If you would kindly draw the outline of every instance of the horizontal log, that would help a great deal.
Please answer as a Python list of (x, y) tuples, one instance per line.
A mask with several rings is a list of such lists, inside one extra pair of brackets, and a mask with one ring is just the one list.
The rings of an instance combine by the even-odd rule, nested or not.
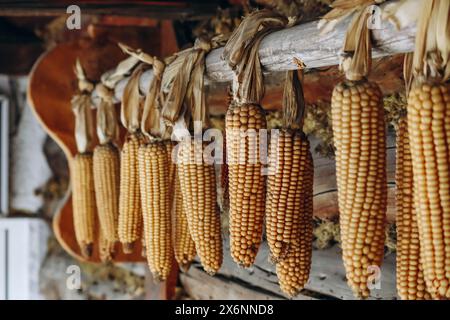
[[(318, 28), (318, 21), (309, 22), (275, 32), (267, 36), (262, 40), (259, 52), (260, 60), (265, 72), (294, 70), (298, 68), (296, 60), (304, 61), (307, 69), (331, 66), (339, 64), (339, 56), (343, 43), (346, 30), (350, 22), (348, 17), (344, 22), (340, 23), (334, 30), (326, 34), (322, 34)], [(398, 31), (390, 22), (382, 21), (382, 29), (372, 30), (373, 46), (373, 58), (388, 56), (413, 51), (416, 27), (415, 25), (411, 25)], [(232, 80), (233, 73), (226, 61), (222, 58), (223, 48), (218, 48), (210, 52), (206, 58), (206, 82), (224, 82)], [(148, 70), (142, 76), (140, 80), (141, 91), (146, 93), (152, 79), (152, 71)], [(129, 79), (125, 79), (117, 85), (115, 92), (116, 99), (120, 102), (123, 92), (123, 88)], [(94, 92), (94, 102), (96, 96)]]

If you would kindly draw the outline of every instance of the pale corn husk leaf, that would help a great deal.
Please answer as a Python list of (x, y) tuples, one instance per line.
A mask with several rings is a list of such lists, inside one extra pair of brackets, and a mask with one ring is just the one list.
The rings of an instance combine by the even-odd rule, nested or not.
[(299, 129), (303, 129), (303, 124), (305, 109), (305, 101), (304, 99), (302, 82), (299, 77), (297, 70), (290, 70), (292, 71), (287, 71), (283, 94), (283, 101), (282, 105), (283, 111), (283, 128)]
[(441, 60), (444, 78), (444, 81), (448, 80), (450, 76), (448, 72), (449, 68), (448, 64), (450, 56), (450, 17), (449, 19), (450, 11), (450, 1), (443, 1), (441, 0), (439, 9), (436, 11), (438, 11), (436, 27), (436, 37), (437, 51), (440, 53), (442, 61)]
[(413, 60), (413, 69), (414, 75), (418, 78), (424, 73), (425, 59), (425, 55), (427, 39), (427, 30), (433, 6), (433, 0), (423, 2), (422, 7), (420, 10), (422, 14), (421, 15), (418, 21), (415, 48)]
[(151, 139), (154, 138), (162, 138), (164, 134), (165, 130), (165, 126), (161, 119), (161, 102), (159, 92), (161, 88), (162, 75), (164, 71), (165, 65), (160, 59), (154, 58), (152, 62), (153, 66), (153, 78), (146, 96), (144, 103), (142, 118), (141, 123), (141, 130), (145, 135)]
[(173, 126), (176, 121), (182, 116), (183, 105), (192, 69), (197, 59), (197, 55), (185, 53), (187, 54), (178, 55), (176, 59), (167, 67), (162, 80), (162, 90), (167, 93), (164, 94), (162, 111), (161, 115), (166, 125)]
[(406, 55), (405, 53), (404, 64), (403, 72), (405, 83), (405, 87), (406, 95), (408, 98), (413, 81), (413, 53), (407, 53)]
[(112, 71), (108, 72), (103, 75), (102, 74), (101, 81), (102, 83), (109, 88), (114, 88), (115, 84), (121, 80), (127, 75), (138, 65), (139, 61), (136, 57), (132, 56), (130, 56), (118, 64), (116, 68)]
[(138, 131), (140, 127), (141, 117), (142, 113), (141, 98), (139, 90), (139, 80), (141, 75), (145, 69), (146, 65), (142, 63), (135, 69), (130, 77), (128, 82), (124, 89), (122, 100), (121, 109), (121, 120), (122, 124), (130, 133), (134, 133)]
[(97, 135), (99, 139), (100, 144), (106, 144), (111, 143), (117, 141), (119, 134), (118, 120), (116, 112), (114, 105), (113, 96), (113, 91), (101, 83), (96, 86), (96, 89), (100, 97), (100, 101), (97, 107)]
[(94, 85), (87, 79), (81, 64), (81, 60), (77, 59), (75, 65), (75, 69), (74, 71), (76, 76), (78, 80), (78, 90), (81, 92), (85, 92), (90, 93), (94, 89)]
[(91, 99), (90, 95), (94, 87), (92, 83), (88, 81), (86, 77), (80, 61), (77, 58), (75, 66), (75, 74), (78, 80), (78, 93), (71, 98), (71, 105), (75, 118), (75, 132), (74, 132), (77, 149), (79, 153), (84, 153), (92, 151), (93, 145), (94, 130)]
[(362, 9), (354, 16), (346, 34), (343, 47), (344, 57), (341, 64), (341, 69), (345, 74), (347, 79), (354, 81), (360, 80), (369, 74), (371, 67), (371, 57), (372, 49), (370, 35), (370, 31), (367, 25), (367, 20), (371, 14), (367, 9)]
[(235, 75), (232, 88), (234, 101), (238, 104), (249, 103), (259, 103), (264, 93), (264, 87), (262, 71), (258, 54), (259, 46), (263, 37), (272, 32), (285, 27), (289, 22), (287, 18), (268, 10), (261, 10), (254, 12), (247, 16), (233, 32), (224, 48), (223, 57), (234, 70)]
[(336, 0), (330, 5), (333, 9), (324, 16), (322, 18), (318, 23), (318, 27), (321, 31), (321, 34), (325, 34), (334, 30), (336, 26), (348, 17), (356, 12), (375, 4), (379, 4), (385, 1), (383, 0)]
[(449, 60), (450, 50), (450, 4), (448, 0), (431, 0), (424, 1), (420, 9), (421, 15), (418, 21), (416, 40), (413, 63), (413, 69), (415, 81), (422, 82), (431, 79), (444, 82), (450, 79), (450, 74)]
[(404, 0), (393, 3), (388, 3), (384, 8), (382, 14), (382, 18), (390, 22), (399, 30), (409, 26), (418, 21), (420, 13), (420, 10), (418, 10), (422, 5), (422, 1), (429, 1), (427, 0)]
[(167, 126), (172, 127), (178, 122), (178, 128), (184, 121), (184, 127), (187, 128), (189, 123), (185, 120), (192, 118), (193, 121), (201, 121), (203, 129), (209, 126), (208, 117), (204, 92), (204, 80), (205, 62), (206, 54), (214, 47), (220, 43), (203, 39), (197, 39), (193, 48), (188, 49), (178, 54), (174, 61), (167, 68), (162, 80), (161, 89), (164, 94), (162, 112), (162, 116)]
[(262, 10), (256, 11), (245, 17), (239, 26), (234, 30), (226, 44), (223, 53), (223, 57), (233, 69), (241, 61), (245, 53), (245, 49), (251, 46), (251, 42), (257, 37), (259, 32), (263, 32), (268, 29), (276, 30), (285, 27), (288, 23), (287, 18), (271, 11), (266, 9)]
[(134, 49), (124, 44), (119, 42), (118, 44), (120, 48), (121, 48), (123, 52), (135, 58), (139, 61), (143, 62), (150, 65), (153, 65), (154, 61), (155, 58), (144, 52), (140, 49)]
[(92, 110), (91, 105), (90, 94), (85, 92), (74, 96), (71, 101), (72, 107), (75, 117), (75, 138), (78, 152), (82, 154), (91, 151), (93, 146), (94, 129), (93, 120)]

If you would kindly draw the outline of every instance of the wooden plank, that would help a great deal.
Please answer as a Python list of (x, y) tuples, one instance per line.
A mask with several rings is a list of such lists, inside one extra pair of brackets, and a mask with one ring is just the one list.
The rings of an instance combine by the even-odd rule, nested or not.
[[(225, 242), (224, 262), (216, 277), (210, 277), (200, 270), (199, 264), (194, 264), (193, 268), (186, 274), (179, 274), (182, 283), (192, 297), (200, 299), (250, 299), (254, 298), (265, 299), (286, 298), (279, 288), (274, 266), (268, 260), (269, 252), (267, 243), (263, 242), (254, 264), (251, 268), (245, 269), (237, 266), (230, 257), (228, 237)], [(338, 245), (324, 250), (314, 250), (310, 278), (305, 288), (294, 300), (317, 299), (342, 299), (349, 300), (354, 299), (353, 295), (346, 282), (341, 250)], [(372, 299), (386, 299), (391, 300), (396, 299), (395, 260), (395, 254), (391, 254), (386, 257), (381, 270), (380, 288), (372, 291)]]
[(72, 1), (60, 0), (62, 1), (0, 1), (0, 16), (58, 16), (66, 14), (67, 7), (73, 4), (79, 5), (83, 15), (96, 15), (100, 16), (109, 15), (121, 16), (144, 17), (158, 19), (167, 19), (198, 20), (208, 18), (215, 14), (219, 3), (217, 0), (202, 0), (190, 1), (180, 0), (158, 1), (95, 1), (87, 0), (74, 2)]
[[(339, 24), (335, 30), (324, 35), (317, 29), (318, 21), (306, 23), (272, 33), (262, 40), (259, 52), (260, 61), (265, 71), (283, 71), (297, 69), (296, 59), (305, 62), (307, 69), (325, 67), (339, 64), (339, 53), (342, 47), (346, 29), (351, 19), (346, 19), (344, 23)], [(374, 42), (373, 57), (378, 58), (413, 51), (416, 26), (412, 25), (398, 31), (390, 22), (383, 22), (381, 30), (372, 30), (372, 37)], [(223, 47), (211, 51), (206, 58), (206, 82), (221, 82), (232, 81), (233, 73), (226, 61), (222, 59)], [(140, 83), (142, 92), (147, 92), (152, 79), (152, 70), (148, 70), (141, 77)], [(120, 101), (123, 93), (123, 89), (128, 79), (125, 79), (117, 86), (115, 96)]]
[(268, 292), (263, 293), (250, 286), (246, 286), (241, 283), (236, 282), (225, 277), (216, 276), (212, 277), (207, 274), (196, 266), (192, 266), (188, 273), (181, 273), (180, 278), (181, 284), (191, 298), (198, 300), (232, 300), (236, 299), (249, 300), (279, 300), (282, 298)]

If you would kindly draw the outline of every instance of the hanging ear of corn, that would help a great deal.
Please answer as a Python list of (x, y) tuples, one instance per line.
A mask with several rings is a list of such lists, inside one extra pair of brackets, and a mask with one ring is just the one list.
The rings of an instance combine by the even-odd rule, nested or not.
[(173, 244), (175, 255), (176, 260), (182, 270), (186, 272), (189, 268), (191, 263), (195, 258), (196, 252), (195, 244), (191, 236), (190, 231), (188, 225), (187, 217), (187, 213), (183, 205), (183, 198), (180, 185), (180, 181), (177, 174), (175, 184), (175, 192), (174, 213)]
[(299, 241), (292, 246), (290, 252), (285, 259), (277, 263), (276, 270), (280, 285), (281, 290), (291, 297), (296, 296), (304, 287), (308, 281), (311, 265), (313, 234), (313, 225), (312, 221), (313, 213), (313, 187), (314, 175), (312, 158), (309, 154), (306, 158), (305, 175), (305, 193), (303, 196), (304, 204), (302, 217), (300, 227), (301, 237)]
[[(113, 95), (112, 90), (107, 88), (103, 83), (97, 84), (97, 91), (101, 97), (100, 102), (97, 108), (97, 134), (99, 139), (100, 145), (95, 148), (93, 157), (94, 181), (99, 220), (102, 236), (107, 243), (114, 244), (118, 239), (117, 235), (119, 192), (119, 176), (120, 170), (119, 157), (120, 157), (118, 148), (114, 144), (118, 136), (118, 121), (112, 97)], [(114, 249), (113, 244), (109, 248)], [(104, 249), (109, 247), (105, 245)]]
[[(189, 231), (204, 270), (211, 275), (218, 271), (222, 263), (222, 238), (220, 224), (220, 216), (216, 202), (215, 170), (213, 163), (207, 163), (203, 156), (204, 147), (201, 141), (197, 141), (191, 137), (189, 130), (194, 127), (204, 129), (208, 128), (209, 124), (208, 112), (205, 101), (204, 87), (205, 56), (214, 45), (213, 41), (200, 38), (195, 41), (194, 47), (177, 54), (176, 58), (168, 67), (165, 73), (162, 86), (167, 86), (168, 92), (166, 96), (162, 110), (162, 117), (169, 126), (178, 126), (189, 133), (177, 146), (177, 173), (180, 183), (183, 210), (186, 214)], [(175, 250), (178, 261), (182, 260), (181, 265), (186, 264), (183, 252), (179, 252), (179, 244), (186, 247), (181, 251), (191, 250), (185, 228), (178, 229), (184, 225), (178, 222), (183, 220), (178, 219), (180, 211), (177, 212), (174, 240)]]
[(230, 210), (230, 230), (231, 254), (235, 262), (244, 267), (250, 267), (254, 262), (262, 240), (263, 221), (265, 208), (265, 177), (262, 173), (263, 167), (260, 160), (260, 131), (266, 128), (266, 121), (264, 112), (259, 104), (264, 94), (264, 85), (260, 62), (258, 56), (259, 45), (264, 36), (287, 25), (287, 19), (268, 10), (259, 10), (247, 16), (233, 33), (225, 46), (223, 56), (235, 73), (232, 89), (233, 93), (233, 102), (226, 113), (226, 136)]
[[(397, 256), (396, 263), (397, 273), (396, 277), (398, 294), (402, 300), (414, 300), (431, 299), (430, 294), (427, 292), (423, 272), (423, 267), (420, 255), (420, 244), (416, 210), (414, 197), (418, 197), (413, 185), (413, 173), (410, 144), (408, 133), (408, 124), (405, 116), (400, 118), (396, 126), (396, 172), (395, 176), (396, 180), (396, 215), (397, 237)], [(406, 92), (409, 93), (412, 81), (412, 54), (406, 54), (404, 62), (404, 73)]]
[(124, 252), (129, 253), (133, 252), (134, 243), (141, 237), (142, 219), (142, 211), (139, 185), (138, 154), (139, 147), (143, 142), (142, 134), (136, 133), (127, 136), (121, 152), (120, 167), (120, 179), (119, 210), (118, 233), (120, 242), (122, 243)]
[(251, 266), (255, 260), (262, 238), (262, 233), (265, 205), (265, 176), (261, 174), (262, 166), (259, 157), (259, 130), (266, 128), (266, 122), (263, 110), (257, 105), (247, 105), (238, 107), (230, 107), (226, 115), (226, 129), (228, 172), (230, 207), (230, 245), (231, 254), (235, 262), (245, 267)]
[(220, 268), (223, 259), (222, 248), (222, 239), (220, 223), (220, 216), (216, 201), (216, 182), (214, 165), (206, 163), (202, 158), (204, 149), (202, 142), (192, 141), (189, 140), (180, 142), (178, 153), (177, 173), (179, 177), (183, 203), (183, 209), (186, 213), (190, 233), (193, 240), (202, 265), (205, 271), (213, 276)]
[(308, 139), (301, 129), (303, 125), (304, 103), (302, 88), (296, 72), (291, 71), (287, 73), (287, 78), (284, 90), (283, 109), (283, 127), (278, 134), (272, 134), (269, 152), (269, 172), (267, 180), (266, 225), (266, 233), (272, 261), (277, 263), (277, 273), (282, 291), (292, 297), (298, 294), (308, 280), (311, 262), (312, 244), (313, 237), (312, 230), (312, 224), (313, 166)]
[(114, 258), (115, 246), (115, 242), (112, 242), (105, 238), (105, 237), (101, 228), (99, 230), (99, 237), (98, 241), (99, 245), (99, 254), (101, 262), (106, 263), (112, 261)]
[(420, 246), (416, 212), (414, 204), (413, 174), (411, 154), (408, 132), (408, 126), (405, 118), (401, 118), (397, 124), (396, 146), (396, 204), (397, 212), (396, 216), (397, 234), (397, 288), (400, 298), (404, 300), (416, 300), (429, 299), (430, 295), (427, 292), (423, 273), (423, 269), (420, 257)]
[(143, 136), (140, 130), (140, 122), (142, 111), (139, 90), (139, 78), (143, 71), (143, 63), (136, 68), (131, 77), (124, 90), (121, 109), (121, 122), (128, 131), (128, 133), (122, 148), (120, 163), (120, 183), (118, 233), (119, 239), (123, 246), (124, 253), (132, 253), (135, 242), (140, 238), (142, 231), (142, 213), (139, 183), (138, 158), (138, 149), (143, 143)]
[(94, 183), (93, 176), (93, 161), (91, 153), (85, 153), (83, 154), (77, 154), (71, 161), (70, 169), (71, 175), (73, 210), (74, 226), (76, 238), (81, 250), (82, 255), (87, 258), (91, 256), (93, 251), (93, 247), (95, 230), (95, 219), (96, 215)]
[(446, 299), (450, 298), (450, 173), (449, 161), (450, 157), (449, 145), (450, 129), (450, 86), (448, 82), (450, 75), (450, 65), (448, 61), (450, 54), (450, 35), (447, 31), (450, 24), (450, 5), (448, 1), (433, 0), (425, 1), (420, 9), (421, 15), (417, 26), (416, 47), (413, 60), (414, 82), (408, 98), (408, 129), (411, 148), (416, 209), (424, 276), (427, 289), (434, 299)]
[[(154, 279), (161, 281), (167, 279), (171, 270), (173, 254), (171, 244), (171, 207), (173, 182), (171, 181), (174, 169), (170, 167), (168, 152), (171, 146), (162, 140), (162, 132), (160, 124), (160, 106), (157, 98), (160, 87), (161, 78), (164, 68), (164, 64), (156, 58), (151, 57), (139, 50), (134, 51), (126, 47), (128, 52), (142, 60), (144, 65), (153, 65), (154, 76), (143, 105), (142, 116), (138, 119), (139, 115), (134, 116), (130, 113), (123, 118), (128, 119), (130, 125), (134, 124), (140, 127), (141, 132), (146, 136), (146, 143), (139, 146), (138, 154), (139, 186), (144, 230), (143, 232), (144, 240), (143, 245), (149, 268), (152, 273)], [(134, 99), (138, 94), (138, 81), (136, 81)]]
[(97, 207), (100, 226), (104, 237), (110, 242), (114, 243), (117, 239), (118, 208), (119, 196), (119, 176), (120, 170), (119, 157), (119, 152), (116, 146), (112, 144), (98, 145), (94, 150), (93, 160), (94, 180)]
[[(384, 112), (381, 92), (377, 85), (366, 80), (370, 71), (372, 46), (367, 22), (370, 12), (365, 4), (356, 11), (346, 35), (343, 51), (345, 55), (341, 65), (347, 80), (334, 87), (331, 106), (333, 133), (336, 152), (336, 169), (340, 218), (340, 225), (344, 264), (349, 285), (357, 297), (366, 298), (370, 295), (369, 282), (374, 267), (380, 267), (384, 254), (385, 225), (387, 202), (386, 157)], [(344, 9), (353, 12), (352, 1), (339, 1), (339, 5), (350, 5)]]
[(95, 232), (96, 211), (93, 172), (92, 146), (93, 134), (93, 123), (90, 99), (90, 93), (93, 89), (93, 85), (87, 81), (79, 60), (77, 60), (75, 71), (78, 79), (79, 94), (75, 95), (72, 99), (72, 108), (75, 115), (75, 136), (78, 152), (73, 159), (70, 160), (70, 168), (72, 192), (73, 219), (75, 235), (82, 254), (86, 259), (92, 256)]
[(179, 177), (177, 171), (176, 163), (172, 157), (172, 153), (174, 149), (174, 144), (170, 141), (166, 141), (166, 146), (168, 155), (169, 167), (169, 181), (173, 218), (173, 224), (172, 241), (176, 260), (179, 266), (183, 271), (187, 272), (196, 255), (196, 251), (195, 244), (190, 234), (187, 218), (187, 213), (183, 206), (183, 199), (181, 190)]
[(377, 85), (364, 81), (360, 83), (351, 82), (338, 84), (333, 91), (332, 102), (332, 121), (336, 155), (337, 183), (343, 257), (349, 283), (356, 295), (365, 298), (370, 294), (367, 284), (371, 266), (380, 266), (382, 262), (384, 253), (385, 225), (387, 193), (385, 137), (385, 127), (381, 93)]
[(146, 248), (146, 255), (149, 266), (154, 278), (158, 280), (165, 280), (169, 275), (172, 262), (171, 235), (170, 213), (171, 205), (170, 207), (169, 179), (168, 175), (169, 171), (169, 167), (166, 147), (163, 142), (153, 142), (139, 147), (139, 174), (144, 226), (144, 232)]

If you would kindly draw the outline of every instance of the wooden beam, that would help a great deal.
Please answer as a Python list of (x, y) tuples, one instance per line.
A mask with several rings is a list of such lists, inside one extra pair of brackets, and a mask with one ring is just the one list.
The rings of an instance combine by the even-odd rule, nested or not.
[[(295, 60), (302, 60), (308, 69), (331, 66), (339, 64), (339, 55), (343, 42), (346, 30), (350, 22), (349, 17), (333, 31), (323, 36), (317, 27), (318, 21), (306, 23), (272, 33), (262, 40), (259, 53), (261, 63), (266, 72), (294, 70), (298, 68)], [(412, 25), (398, 31), (393, 25), (385, 21), (382, 25), (382, 29), (371, 31), (374, 43), (373, 57), (378, 58), (413, 51), (416, 26)], [(233, 73), (226, 61), (222, 58), (223, 48), (219, 48), (210, 52), (206, 59), (206, 82), (224, 82), (232, 80)], [(152, 79), (152, 70), (148, 70), (141, 76), (140, 87), (142, 92), (147, 92)], [(123, 89), (129, 79), (125, 79), (117, 85), (115, 92), (116, 99), (120, 101), (123, 93)], [(94, 104), (96, 100), (96, 95), (94, 91)]]
[(168, 0), (162, 1), (152, 0), (130, 1), (86, 1), (88, 0), (74, 2), (69, 0), (49, 1), (32, 1), (4, 1), (0, 2), (0, 16), (54, 16), (65, 15), (67, 7), (73, 4), (79, 5), (82, 14), (103, 16), (108, 15), (143, 17), (159, 19), (171, 19), (198, 20), (206, 18), (214, 15), (220, 2), (216, 0), (199, 0), (195, 1), (175, 0)]

